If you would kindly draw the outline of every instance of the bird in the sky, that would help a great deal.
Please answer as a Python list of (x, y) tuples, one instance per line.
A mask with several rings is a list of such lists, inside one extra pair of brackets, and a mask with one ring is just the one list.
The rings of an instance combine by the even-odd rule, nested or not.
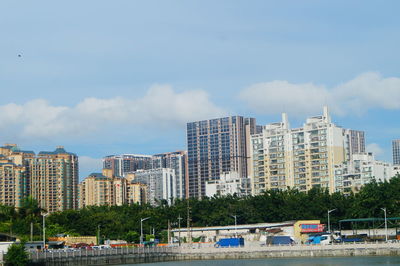
[(18, 54), (18, 57), (22, 57), (22, 55), (20, 54)]

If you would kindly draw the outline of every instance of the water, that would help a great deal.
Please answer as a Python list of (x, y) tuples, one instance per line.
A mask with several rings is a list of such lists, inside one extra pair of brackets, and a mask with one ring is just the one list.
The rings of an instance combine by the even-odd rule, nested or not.
[(349, 265), (353, 266), (376, 265), (400, 265), (400, 256), (397, 257), (393, 256), (383, 256), (381, 257), (340, 257), (306, 258), (271, 258), (261, 259), (239, 260), (207, 260), (185, 261), (161, 262), (157, 263), (135, 264), (130, 264), (137, 266), (139, 265), (144, 266), (182, 266), (186, 265), (195, 266), (200, 266), (204, 265), (211, 266), (267, 266), (313, 266), (326, 266)]

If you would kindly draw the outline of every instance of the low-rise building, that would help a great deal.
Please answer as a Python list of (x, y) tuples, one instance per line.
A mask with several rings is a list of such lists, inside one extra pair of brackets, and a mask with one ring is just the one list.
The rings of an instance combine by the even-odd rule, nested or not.
[(375, 160), (373, 153), (360, 153), (358, 154), (353, 154), (351, 159), (347, 161), (342, 164), (335, 166), (335, 185), (336, 191), (341, 192), (347, 194), (351, 192), (358, 192), (362, 186), (374, 180), (379, 181), (386, 181), (393, 177), (395, 174), (393, 166), (389, 163), (381, 161)]
[(215, 195), (221, 196), (226, 195), (233, 195), (235, 194), (240, 197), (250, 195), (251, 191), (250, 179), (245, 177), (241, 177), (237, 172), (228, 172), (222, 174), (219, 179), (210, 180), (206, 182), (206, 188), (205, 190), (206, 196), (211, 197)]

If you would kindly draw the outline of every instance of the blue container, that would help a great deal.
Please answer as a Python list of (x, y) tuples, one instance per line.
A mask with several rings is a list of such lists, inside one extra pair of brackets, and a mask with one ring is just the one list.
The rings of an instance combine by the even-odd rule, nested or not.
[(244, 238), (223, 238), (225, 239), (220, 239), (215, 245), (215, 247), (240, 247), (244, 246)]

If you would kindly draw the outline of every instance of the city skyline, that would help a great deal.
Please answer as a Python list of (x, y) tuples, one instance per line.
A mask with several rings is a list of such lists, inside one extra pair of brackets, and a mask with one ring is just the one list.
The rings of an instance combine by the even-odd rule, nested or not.
[(115, 154), (154, 154), (186, 149), (185, 125), (189, 122), (235, 115), (256, 118), (260, 126), (279, 120), (281, 112), (287, 112), (292, 126), (300, 126), (304, 118), (318, 113), (324, 104), (332, 110), (333, 121), (342, 127), (365, 131), (366, 151), (373, 151), (378, 159), (392, 162), (392, 140), (400, 137), (400, 126), (396, 123), (400, 110), (400, 93), (399, 54), (394, 52), (400, 44), (400, 37), (397, 33), (400, 21), (396, 11), (400, 6), (397, 1), (387, 1), (383, 4), (372, 1), (340, 1), (319, 3), (307, 1), (286, 2), (254, 1), (251, 6), (242, 1), (231, 3), (227, 1), (194, 3), (151, 1), (144, 3), (122, 1), (117, 4), (99, 1), (57, 3), (42, 1), (44, 3), (2, 3), (0, 10), (0, 27), (5, 39), (0, 44), (0, 87), (2, 94), (0, 101), (0, 139), (2, 143), (15, 143), (29, 150), (47, 150), (60, 144), (80, 156), (81, 180), (90, 173), (99, 171), (103, 156)]

